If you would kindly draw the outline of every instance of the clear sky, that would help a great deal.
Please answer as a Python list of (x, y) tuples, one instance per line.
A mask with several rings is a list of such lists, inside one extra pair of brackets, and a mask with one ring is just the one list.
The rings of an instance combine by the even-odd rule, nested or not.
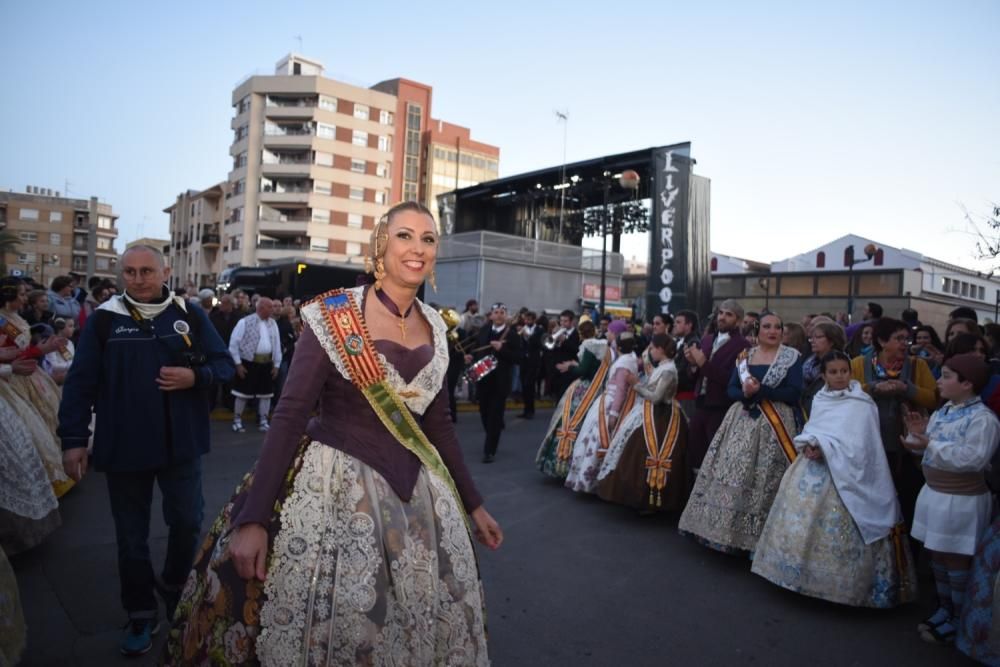
[[(851, 232), (964, 265), (974, 265), (974, 240), (965, 225), (962, 206), (983, 214), (1000, 198), (1000, 6), (997, 0), (788, 2), (654, 1), (610, 2), (306, 2), (67, 2), (4, 0), (1, 6), (0, 135), (0, 187), (21, 191), (29, 184), (103, 199), (120, 213), (121, 241), (167, 234), (166, 208), (182, 190), (204, 188), (225, 178), (231, 165), (231, 90), (248, 73), (272, 74), (275, 62), (292, 50), (323, 61), (328, 76), (364, 86), (399, 75), (433, 85), (433, 116), (473, 128), (473, 138), (501, 146), (501, 176), (561, 163), (564, 137), (553, 110), (569, 110), (568, 160), (691, 140), (697, 172), (712, 179), (712, 250), (764, 261), (782, 259)], [(627, 244), (625, 254), (645, 254), (641, 241)]]

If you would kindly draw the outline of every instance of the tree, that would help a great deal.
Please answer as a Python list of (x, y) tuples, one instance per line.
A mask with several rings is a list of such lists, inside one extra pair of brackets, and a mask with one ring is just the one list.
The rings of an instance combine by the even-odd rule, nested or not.
[[(972, 227), (977, 237), (976, 248), (981, 259), (996, 260), (1000, 255), (1000, 205), (993, 203), (991, 214), (975, 216), (965, 209), (965, 216), (967, 221)], [(1000, 267), (994, 267), (992, 272), (996, 273)]]
[(12, 233), (5, 231), (0, 231), (0, 276), (7, 274), (7, 269), (5, 261), (6, 254), (12, 254), (17, 252), (18, 247), (21, 243), (21, 239)]

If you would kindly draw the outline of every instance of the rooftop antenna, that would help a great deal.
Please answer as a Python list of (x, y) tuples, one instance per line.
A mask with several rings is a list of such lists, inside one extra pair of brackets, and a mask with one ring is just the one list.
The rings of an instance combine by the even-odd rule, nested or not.
[(67, 178), (65, 179), (64, 180), (64, 191), (63, 189), (64, 194), (68, 197), (71, 193), (70, 187), (72, 184)]
[(566, 173), (567, 145), (568, 126), (569, 110), (564, 111), (556, 110), (554, 112), (558, 122), (562, 122), (564, 131), (563, 154), (560, 185), (559, 232), (558, 233), (557, 242), (562, 242), (562, 234), (564, 215), (564, 207), (566, 187)]
[(293, 38), (298, 41), (299, 45), (299, 53), (302, 53), (303, 49), (303, 39), (301, 35), (297, 35), (293, 37)]

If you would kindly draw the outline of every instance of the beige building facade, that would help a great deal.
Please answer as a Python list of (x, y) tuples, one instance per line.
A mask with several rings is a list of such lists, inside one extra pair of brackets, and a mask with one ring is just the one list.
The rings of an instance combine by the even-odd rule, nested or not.
[(171, 269), (170, 284), (172, 288), (192, 284), (199, 288), (208, 287), (214, 288), (223, 269), (222, 232), (227, 213), (227, 200), (230, 194), (230, 184), (224, 181), (201, 191), (190, 190), (179, 195), (174, 203), (163, 211), (169, 215), (170, 240), (166, 242), (168, 262)]
[(118, 217), (111, 205), (101, 202), (95, 197), (84, 199), (63, 197), (60, 192), (29, 185), (24, 193), (0, 192), (0, 228), (20, 239), (20, 244), (14, 252), (6, 253), (3, 259), (8, 273), (29, 277), (47, 286), (54, 277), (72, 272), (88, 277), (95, 276), (111, 279), (116, 277), (118, 253), (114, 245), (118, 235), (117, 222)]
[(165, 210), (171, 217), (171, 263), (180, 285), (189, 277), (197, 284), (229, 267), (263, 265), (292, 258), (362, 265), (374, 224), (390, 205), (402, 200), (420, 200), (436, 211), (436, 194), (455, 188), (456, 173), (449, 165), (445, 143), (462, 166), (457, 180), (462, 186), (496, 178), (499, 149), (469, 140), (469, 129), (430, 119), (432, 89), (427, 85), (401, 78), (381, 82), (368, 89), (324, 77), (322, 63), (293, 53), (277, 62), (273, 76), (252, 76), (237, 85), (232, 94), (233, 109), (231, 155), (233, 163), (221, 201), (218, 251), (213, 255), (210, 247), (195, 245), (199, 225), (214, 224), (189, 208), (206, 197), (187, 192)]

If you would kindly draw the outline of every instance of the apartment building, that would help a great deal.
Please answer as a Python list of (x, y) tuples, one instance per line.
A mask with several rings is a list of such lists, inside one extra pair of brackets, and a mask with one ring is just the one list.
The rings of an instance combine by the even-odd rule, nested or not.
[(434, 214), (435, 218), (439, 220), (437, 198), (439, 194), (498, 179), (499, 147), (472, 140), (470, 129), (432, 118), (428, 129), (423, 134), (423, 153), (426, 161), (423, 167), (423, 177), (421, 187), (422, 199)]
[[(429, 142), (436, 122), (441, 141), (473, 150), (467, 129), (430, 120), (432, 87), (402, 78), (386, 80), (368, 89), (324, 77), (321, 62), (291, 53), (277, 63), (274, 76), (249, 76), (232, 91), (234, 139), (229, 150), (233, 161), (220, 239), (221, 267), (256, 266), (291, 257), (361, 265), (375, 221), (394, 201), (417, 200), (436, 207), (433, 180), (426, 174), (432, 158)], [(482, 144), (477, 150), (492, 157), (494, 168), (499, 150)], [(172, 225), (172, 247), (179, 252)], [(473, 179), (471, 172), (458, 177)]]
[(84, 275), (115, 279), (118, 254), (114, 244), (118, 234), (117, 217), (110, 204), (99, 202), (97, 196), (86, 199), (63, 197), (60, 192), (29, 185), (24, 193), (0, 192), (0, 228), (19, 238), (21, 242), (14, 252), (5, 253), (3, 260), (8, 272), (31, 278), (47, 286), (55, 276), (72, 272)]
[(227, 213), (227, 200), (230, 195), (230, 182), (224, 181), (200, 191), (189, 190), (178, 195), (175, 203), (163, 210), (169, 217), (170, 240), (167, 255), (171, 269), (170, 284), (171, 288), (192, 284), (199, 288), (206, 287), (214, 288), (223, 268), (222, 231)]

